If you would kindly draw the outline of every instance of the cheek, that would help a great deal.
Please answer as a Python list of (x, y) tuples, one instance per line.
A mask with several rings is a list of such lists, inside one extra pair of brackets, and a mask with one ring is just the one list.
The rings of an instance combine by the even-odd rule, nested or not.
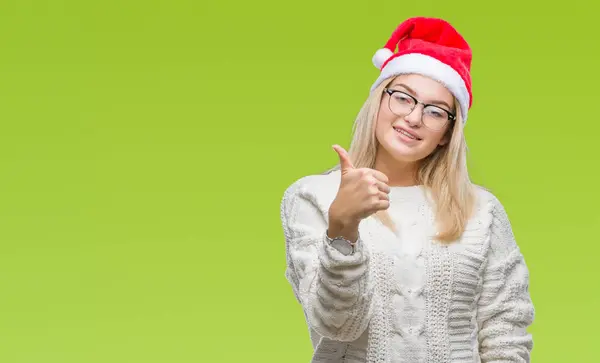
[(429, 132), (427, 136), (427, 140), (432, 144), (438, 144), (442, 141), (444, 133), (440, 132)]
[(427, 142), (428, 146), (434, 147), (440, 144), (444, 143), (445, 139), (446, 139), (445, 135), (448, 134), (446, 130), (438, 132), (432, 131), (428, 131), (426, 135), (425, 139)]
[(377, 128), (383, 131), (387, 130), (394, 123), (395, 119), (395, 115), (391, 114), (391, 113), (383, 104), (379, 109), (377, 120)]
[(375, 131), (376, 137), (380, 143), (384, 143), (385, 144), (389, 143), (391, 135), (392, 130), (393, 119), (391, 119), (382, 114), (380, 114), (377, 120), (377, 125), (376, 123)]

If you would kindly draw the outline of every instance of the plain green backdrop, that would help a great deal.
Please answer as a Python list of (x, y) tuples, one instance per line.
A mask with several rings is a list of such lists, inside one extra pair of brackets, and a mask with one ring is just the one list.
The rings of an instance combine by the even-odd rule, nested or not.
[(332, 143), (348, 146), (352, 122), (378, 73), (370, 58), (403, 19), (417, 15), (445, 17), (458, 28), (473, 46), (474, 105), (466, 126), (472, 180), (491, 189), (504, 203), (531, 272), (531, 292), (536, 308), (533, 363), (592, 362), (597, 361), (600, 294), (597, 289), (600, 215), (598, 130), (598, 64), (597, 17), (589, 2), (571, 1), (549, 6), (548, 2), (407, 1), (195, 1), (157, 0), (143, 1), (3, 0), (0, 11), (0, 363), (68, 363), (309, 362), (311, 350), (303, 316), (284, 277), (285, 256), (278, 206), (284, 189), (302, 175), (320, 172), (338, 161)]

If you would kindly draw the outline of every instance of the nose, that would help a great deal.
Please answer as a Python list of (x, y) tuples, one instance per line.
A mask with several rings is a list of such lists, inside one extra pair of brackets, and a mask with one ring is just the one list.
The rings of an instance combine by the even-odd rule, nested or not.
[(415, 126), (420, 125), (420, 124), (422, 120), (422, 111), (420, 107), (420, 105), (416, 105), (412, 111), (404, 117), (404, 120), (410, 125), (414, 127)]

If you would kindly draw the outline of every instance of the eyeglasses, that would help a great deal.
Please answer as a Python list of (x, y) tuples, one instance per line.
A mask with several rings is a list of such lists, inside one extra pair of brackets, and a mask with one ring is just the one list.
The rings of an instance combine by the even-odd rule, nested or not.
[(424, 104), (405, 92), (388, 88), (383, 89), (389, 96), (388, 104), (390, 111), (397, 115), (397, 116), (404, 117), (412, 113), (418, 104), (422, 104), (423, 106), (422, 122), (424, 126), (435, 131), (440, 130), (446, 125), (448, 121), (454, 121), (457, 117), (451, 112), (438, 106), (431, 104)]

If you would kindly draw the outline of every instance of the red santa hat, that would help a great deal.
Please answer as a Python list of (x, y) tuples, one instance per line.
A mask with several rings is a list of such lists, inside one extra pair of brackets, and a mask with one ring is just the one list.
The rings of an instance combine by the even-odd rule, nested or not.
[(397, 27), (383, 48), (378, 50), (373, 57), (373, 64), (380, 69), (380, 75), (372, 86), (371, 91), (377, 87), (386, 78), (402, 74), (415, 73), (430, 77), (443, 84), (454, 96), (460, 105), (462, 118), (465, 122), (472, 103), (472, 95), (470, 71), (472, 56), (471, 50), (468, 44), (455, 28), (446, 21), (441, 19), (422, 17), (415, 17), (406, 20)]

